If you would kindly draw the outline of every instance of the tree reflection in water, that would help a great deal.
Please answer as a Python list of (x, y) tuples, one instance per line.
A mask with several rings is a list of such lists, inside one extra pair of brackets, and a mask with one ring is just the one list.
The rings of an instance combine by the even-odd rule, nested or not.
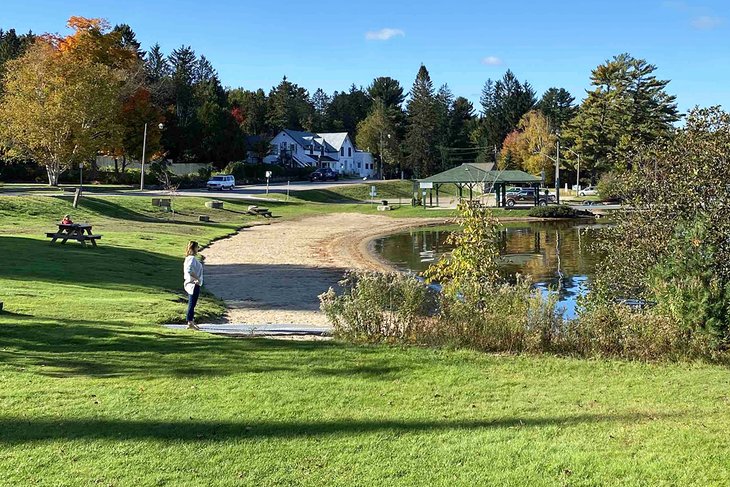
[[(506, 279), (513, 280), (517, 274), (530, 277), (536, 289), (546, 292), (556, 292), (559, 296), (559, 306), (564, 309), (567, 317), (575, 317), (577, 298), (587, 293), (590, 287), (590, 278), (595, 268), (597, 257), (590, 248), (596, 233), (605, 225), (591, 222), (560, 221), (556, 222), (531, 222), (506, 224), (502, 230), (499, 246), (502, 257), (501, 270)], [(398, 268), (406, 271), (421, 272), (451, 249), (446, 240), (455, 227), (423, 227), (381, 238), (374, 242), (375, 251)]]

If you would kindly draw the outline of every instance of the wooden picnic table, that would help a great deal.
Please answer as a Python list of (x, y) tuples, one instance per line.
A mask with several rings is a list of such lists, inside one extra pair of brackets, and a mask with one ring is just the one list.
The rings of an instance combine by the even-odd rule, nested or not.
[(50, 243), (55, 243), (59, 238), (64, 245), (68, 239), (79, 241), (82, 245), (86, 245), (86, 241), (90, 241), (94, 247), (96, 244), (96, 240), (101, 238), (101, 235), (96, 235), (92, 234), (92, 225), (88, 224), (82, 224), (74, 223), (70, 224), (58, 223), (58, 232), (50, 232), (46, 233), (47, 237), (52, 239)]

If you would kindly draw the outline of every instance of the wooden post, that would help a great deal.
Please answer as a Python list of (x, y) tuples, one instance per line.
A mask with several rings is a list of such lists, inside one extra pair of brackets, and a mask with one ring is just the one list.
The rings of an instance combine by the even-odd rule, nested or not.
[(73, 208), (77, 208), (79, 200), (80, 200), (82, 192), (80, 187), (76, 189), (74, 196), (73, 204)]
[(436, 205), (438, 208), (439, 204), (439, 184), (434, 184), (435, 189), (436, 193)]

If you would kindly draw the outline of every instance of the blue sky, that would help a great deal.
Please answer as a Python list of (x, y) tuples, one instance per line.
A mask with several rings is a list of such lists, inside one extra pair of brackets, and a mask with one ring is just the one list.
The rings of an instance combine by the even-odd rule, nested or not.
[(436, 86), (447, 82), (454, 93), (478, 102), (480, 90), (487, 78), (499, 78), (506, 69), (512, 69), (521, 80), (528, 80), (539, 94), (551, 86), (564, 87), (580, 100), (589, 86), (590, 69), (617, 53), (628, 52), (658, 66), (659, 77), (672, 80), (668, 92), (677, 95), (680, 109), (719, 104), (730, 110), (730, 1), (714, 0), (700, 2), (676, 0), (595, 2), (587, 0), (539, 1), (490, 1), (464, 0), (411, 2), (387, 0), (355, 2), (329, 0), (301, 2), (283, 0), (276, 2), (229, 0), (125, 0), (0, 0), (0, 28), (64, 33), (68, 16), (104, 17), (112, 23), (130, 23), (145, 48), (158, 41), (166, 53), (185, 43), (210, 59), (226, 86), (269, 89), (284, 76), (312, 91), (320, 86), (328, 92), (347, 89), (351, 83), (366, 85), (376, 76), (392, 76), (409, 89), (421, 62), (427, 66)]

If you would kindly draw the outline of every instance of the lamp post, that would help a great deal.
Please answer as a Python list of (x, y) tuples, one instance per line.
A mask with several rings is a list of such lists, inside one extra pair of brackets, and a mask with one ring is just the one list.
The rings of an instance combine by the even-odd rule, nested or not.
[(580, 190), (580, 163), (581, 155), (572, 150), (573, 149), (566, 148), (569, 152), (576, 156), (577, 156), (577, 166), (576, 187), (576, 192)]
[[(147, 129), (148, 125), (146, 122), (144, 125), (143, 143), (141, 163), (141, 171), (140, 190), (144, 189), (145, 164), (146, 149)], [(159, 123), (158, 126), (159, 130), (161, 130), (165, 127), (163, 123)]]
[(555, 177), (556, 204), (560, 204), (560, 143), (560, 133), (556, 132), (557, 141), (556, 142)]

